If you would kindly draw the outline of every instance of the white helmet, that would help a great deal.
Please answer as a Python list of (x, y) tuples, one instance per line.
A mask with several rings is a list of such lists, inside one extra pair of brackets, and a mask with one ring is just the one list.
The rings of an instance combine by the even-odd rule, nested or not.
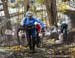
[(26, 16), (33, 16), (33, 12), (32, 11), (28, 11), (27, 13), (26, 11)]

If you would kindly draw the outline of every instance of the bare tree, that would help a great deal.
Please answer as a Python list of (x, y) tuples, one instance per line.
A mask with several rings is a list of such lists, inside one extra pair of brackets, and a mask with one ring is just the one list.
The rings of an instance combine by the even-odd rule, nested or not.
[(44, 4), (45, 3), (48, 15), (48, 17), (50, 25), (52, 25), (56, 24), (56, 16), (57, 12), (56, 7), (56, 0), (44, 0)]
[(24, 8), (27, 12), (29, 8), (30, 7), (29, 4), (29, 0), (24, 0)]
[(8, 9), (8, 0), (1, 0), (3, 4), (3, 7), (5, 15), (6, 18), (10, 18), (10, 17)]

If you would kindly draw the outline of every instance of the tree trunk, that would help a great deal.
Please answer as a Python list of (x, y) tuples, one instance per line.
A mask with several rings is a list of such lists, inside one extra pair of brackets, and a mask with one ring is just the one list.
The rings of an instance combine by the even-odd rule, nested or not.
[(27, 11), (29, 10), (30, 5), (29, 4), (29, 0), (24, 0), (24, 10)]
[(52, 25), (55, 25), (57, 23), (57, 19), (56, 16), (57, 18), (57, 13), (56, 4), (56, 0), (52, 0), (51, 7), (51, 13), (52, 21)]
[(6, 18), (10, 18), (10, 15), (8, 10), (8, 6), (7, 2), (8, 4), (8, 0), (1, 0), (3, 4), (4, 13)]
[[(1, 0), (3, 4), (4, 13), (6, 18), (8, 18), (5, 20), (9, 20), (8, 21), (7, 25), (6, 23), (7, 29), (11, 29), (11, 23), (9, 19), (10, 19), (10, 16), (8, 8), (8, 0)], [(9, 26), (9, 27), (8, 28), (8, 26)]]
[(46, 6), (48, 17), (50, 26), (51, 25), (55, 25), (56, 23), (56, 11), (57, 13), (56, 8), (56, 0), (44, 0), (44, 2)]

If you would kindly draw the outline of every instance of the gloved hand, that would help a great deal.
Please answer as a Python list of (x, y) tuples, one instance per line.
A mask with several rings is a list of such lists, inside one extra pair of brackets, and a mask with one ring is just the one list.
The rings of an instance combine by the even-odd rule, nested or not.
[(21, 38), (25, 38), (25, 34), (22, 34)]
[(19, 31), (18, 35), (20, 36), (18, 37), (25, 38), (25, 33), (23, 31)]

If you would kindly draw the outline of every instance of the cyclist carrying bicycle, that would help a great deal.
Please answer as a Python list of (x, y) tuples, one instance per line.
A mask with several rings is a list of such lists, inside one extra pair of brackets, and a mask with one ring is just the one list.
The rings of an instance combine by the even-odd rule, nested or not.
[[(35, 47), (36, 39), (37, 35), (39, 32), (44, 30), (44, 24), (41, 20), (36, 18), (36, 17), (33, 16), (33, 12), (32, 11), (28, 11), (26, 14), (26, 16), (22, 19), (21, 24), (22, 27), (25, 28), (26, 32), (27, 39), (30, 50), (32, 50), (34, 52), (35, 51)], [(31, 38), (32, 38), (32, 39), (31, 40)], [(39, 41), (39, 38), (38, 39)]]

